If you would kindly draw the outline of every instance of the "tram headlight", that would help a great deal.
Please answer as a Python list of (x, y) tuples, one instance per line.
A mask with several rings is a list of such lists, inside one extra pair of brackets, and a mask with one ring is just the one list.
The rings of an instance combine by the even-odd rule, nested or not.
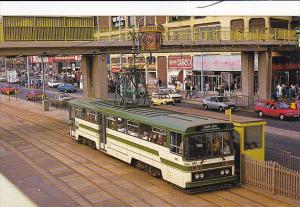
[(194, 175), (195, 179), (199, 179), (200, 178), (200, 174), (196, 174)]
[(224, 170), (220, 170), (220, 174), (223, 175), (224, 175), (225, 171)]
[(203, 178), (204, 177), (204, 173), (200, 173), (200, 178)]
[(228, 170), (230, 169), (226, 169), (225, 172), (226, 175), (228, 175), (230, 171)]

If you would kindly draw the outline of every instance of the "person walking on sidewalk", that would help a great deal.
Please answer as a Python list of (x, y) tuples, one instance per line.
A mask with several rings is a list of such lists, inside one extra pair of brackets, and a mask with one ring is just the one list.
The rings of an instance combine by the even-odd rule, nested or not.
[(186, 93), (186, 99), (189, 95), (190, 98), (192, 98), (192, 93), (191, 86), (189, 82), (186, 83), (186, 89), (185, 87)]

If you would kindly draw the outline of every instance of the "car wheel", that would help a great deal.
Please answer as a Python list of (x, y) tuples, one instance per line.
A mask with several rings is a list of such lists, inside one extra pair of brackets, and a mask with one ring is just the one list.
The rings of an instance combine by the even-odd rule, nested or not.
[(208, 110), (208, 105), (205, 104), (204, 107), (205, 110)]
[(221, 105), (219, 108), (220, 113), (221, 112), (225, 111), (224, 110), (224, 109)]
[(280, 114), (279, 117), (280, 120), (284, 120), (285, 118), (286, 117), (282, 114)]
[(263, 116), (263, 112), (261, 111), (259, 111), (258, 114), (259, 117), (262, 117)]
[(163, 103), (159, 104), (162, 106), (165, 104)]

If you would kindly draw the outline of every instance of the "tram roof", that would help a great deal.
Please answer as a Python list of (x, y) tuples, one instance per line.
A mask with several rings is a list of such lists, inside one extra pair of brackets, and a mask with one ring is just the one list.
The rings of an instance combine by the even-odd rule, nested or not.
[(178, 131), (185, 131), (189, 128), (201, 125), (210, 124), (224, 123), (228, 123), (228, 121), (225, 121), (206, 117), (202, 117), (198, 115), (187, 114), (170, 111), (154, 108), (142, 107), (128, 108), (114, 107), (112, 102), (105, 101), (97, 99), (73, 99), (69, 103), (85, 107), (90, 108), (97, 111), (104, 111), (104, 113), (113, 115), (118, 117), (152, 125), (160, 127), (164, 127)]

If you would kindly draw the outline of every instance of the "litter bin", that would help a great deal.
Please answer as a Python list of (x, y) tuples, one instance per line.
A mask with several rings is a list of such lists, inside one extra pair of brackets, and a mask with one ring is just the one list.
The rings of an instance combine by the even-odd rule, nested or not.
[(44, 110), (45, 111), (49, 111), (49, 100), (43, 100), (42, 103)]

